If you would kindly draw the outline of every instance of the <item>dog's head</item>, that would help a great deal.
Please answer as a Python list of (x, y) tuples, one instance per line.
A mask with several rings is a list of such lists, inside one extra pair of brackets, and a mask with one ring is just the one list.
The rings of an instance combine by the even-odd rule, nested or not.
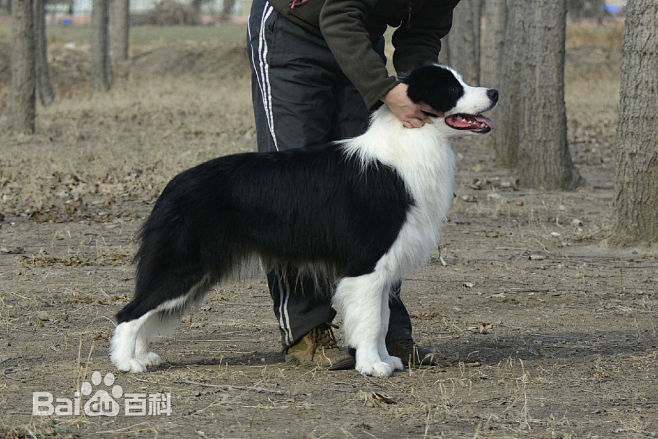
[(424, 102), (443, 114), (436, 123), (440, 123), (437, 127), (449, 135), (456, 135), (463, 132), (487, 133), (494, 128), (493, 121), (481, 114), (495, 107), (498, 100), (498, 90), (481, 87), (475, 87), (467, 85), (458, 73), (448, 67), (437, 64), (427, 64), (413, 70), (400, 80), (408, 85), (408, 97), (415, 102)]

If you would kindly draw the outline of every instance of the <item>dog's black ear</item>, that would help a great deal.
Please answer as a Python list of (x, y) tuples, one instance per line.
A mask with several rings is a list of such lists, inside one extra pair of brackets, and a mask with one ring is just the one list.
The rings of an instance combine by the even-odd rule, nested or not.
[(457, 102), (464, 92), (464, 89), (461, 82), (451, 70), (435, 63), (431, 63), (416, 68), (404, 75), (400, 78), (401, 82), (408, 84), (408, 95), (411, 100), (415, 102), (424, 102), (440, 112), (446, 112), (454, 108)]

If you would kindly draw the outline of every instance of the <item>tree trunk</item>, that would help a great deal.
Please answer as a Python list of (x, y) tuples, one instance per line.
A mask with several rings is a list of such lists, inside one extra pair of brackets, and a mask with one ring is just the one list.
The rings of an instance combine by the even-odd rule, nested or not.
[(521, 125), (518, 159), (520, 184), (527, 187), (549, 190), (571, 190), (581, 183), (581, 177), (573, 165), (567, 141), (566, 110), (564, 95), (564, 72), (566, 29), (566, 0), (558, 0), (549, 2), (530, 2), (526, 4), (524, 13), (528, 15), (527, 42), (525, 47), (524, 66), (525, 71), (521, 76), (521, 93), (525, 103), (522, 107), (523, 114), (519, 121)]
[(223, 1), (222, 12), (219, 19), (222, 21), (229, 21), (230, 18), (232, 14), (235, 3), (235, 0), (225, 0)]
[(33, 10), (33, 2), (29, 0), (14, 1), (12, 7), (13, 16), (12, 23), (11, 68), (11, 111), (13, 119), (13, 128), (17, 133), (26, 134), (33, 134), (35, 130), (35, 107), (36, 103), (35, 94), (35, 56)]
[(627, 245), (640, 241), (651, 244), (658, 244), (658, 147), (657, 142), (658, 56), (657, 52), (658, 42), (656, 27), (658, 20), (658, 3), (654, 0), (628, 0), (623, 51), (619, 112), (619, 120), (617, 129), (616, 152), (617, 169), (613, 207), (613, 227), (609, 243), (613, 245)]
[(34, 0), (34, 21), (36, 57), (36, 67), (37, 89), (42, 105), (47, 106), (51, 104), (55, 99), (55, 95), (53, 90), (48, 62), (45, 5), (45, 0)]
[(527, 17), (522, 13), (527, 3), (523, 0), (510, 0), (509, 4), (504, 36), (503, 55), (505, 62), (501, 64), (499, 89), (500, 93), (497, 128), (493, 133), (497, 164), (502, 167), (511, 168), (516, 167), (518, 160), (518, 149), (520, 129), (521, 108), (523, 101), (521, 93), (521, 75), (524, 65), (523, 57), (525, 53), (527, 33)]
[(111, 63), (109, 53), (108, 26), (109, 16), (109, 0), (93, 0), (91, 20), (91, 63), (92, 87), (96, 90), (102, 91), (109, 90), (112, 81), (112, 77)]
[(481, 15), (482, 5), (481, 0), (462, 0), (455, 8), (453, 14), (453, 26), (447, 38), (448, 42), (445, 52), (446, 57), (444, 61), (460, 73), (468, 84), (479, 84), (480, 51), (481, 19)]
[(130, 9), (129, 0), (110, 0), (110, 27), (111, 49), (112, 59), (114, 62), (125, 61), (129, 59), (129, 11)]
[(195, 10), (196, 14), (200, 14), (201, 10), (201, 6), (203, 2), (203, 0), (192, 0), (191, 3), (191, 7)]
[[(483, 43), (483, 49), (481, 53), (480, 66), (480, 84), (489, 88), (501, 89), (501, 77), (502, 59), (504, 44), (505, 29), (507, 17), (507, 5), (506, 0), (489, 0), (485, 6), (485, 14), (486, 14)], [(486, 143), (490, 147), (496, 148), (497, 135), (486, 136)], [(497, 120), (500, 112), (497, 108), (489, 113), (489, 117)], [(485, 144), (484, 140), (481, 144)]]
[(507, 17), (507, 5), (506, 0), (489, 0), (485, 5), (486, 26), (484, 29), (484, 40), (483, 50), (481, 56), (480, 79), (481, 84), (490, 88), (498, 88), (500, 83), (500, 73), (502, 66), (502, 58)]

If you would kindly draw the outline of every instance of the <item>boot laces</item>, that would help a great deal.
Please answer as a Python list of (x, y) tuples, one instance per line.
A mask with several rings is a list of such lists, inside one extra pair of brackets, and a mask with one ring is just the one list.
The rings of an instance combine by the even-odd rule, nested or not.
[(338, 344), (335, 336), (333, 332), (332, 328), (338, 328), (338, 326), (330, 323), (327, 323), (317, 328), (314, 332), (314, 341), (317, 346), (322, 346), (326, 348), (337, 348)]

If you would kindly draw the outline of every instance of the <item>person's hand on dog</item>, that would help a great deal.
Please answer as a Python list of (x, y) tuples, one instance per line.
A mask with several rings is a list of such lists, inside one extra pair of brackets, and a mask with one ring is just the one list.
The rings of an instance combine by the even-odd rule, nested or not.
[(408, 84), (400, 83), (388, 92), (382, 99), (382, 100), (389, 108), (393, 113), (403, 124), (407, 128), (417, 128), (421, 127), (426, 123), (432, 123), (430, 117), (427, 113), (437, 116), (442, 117), (442, 113), (437, 111), (430, 106), (422, 102), (418, 103), (413, 102), (408, 96), (407, 92)]

